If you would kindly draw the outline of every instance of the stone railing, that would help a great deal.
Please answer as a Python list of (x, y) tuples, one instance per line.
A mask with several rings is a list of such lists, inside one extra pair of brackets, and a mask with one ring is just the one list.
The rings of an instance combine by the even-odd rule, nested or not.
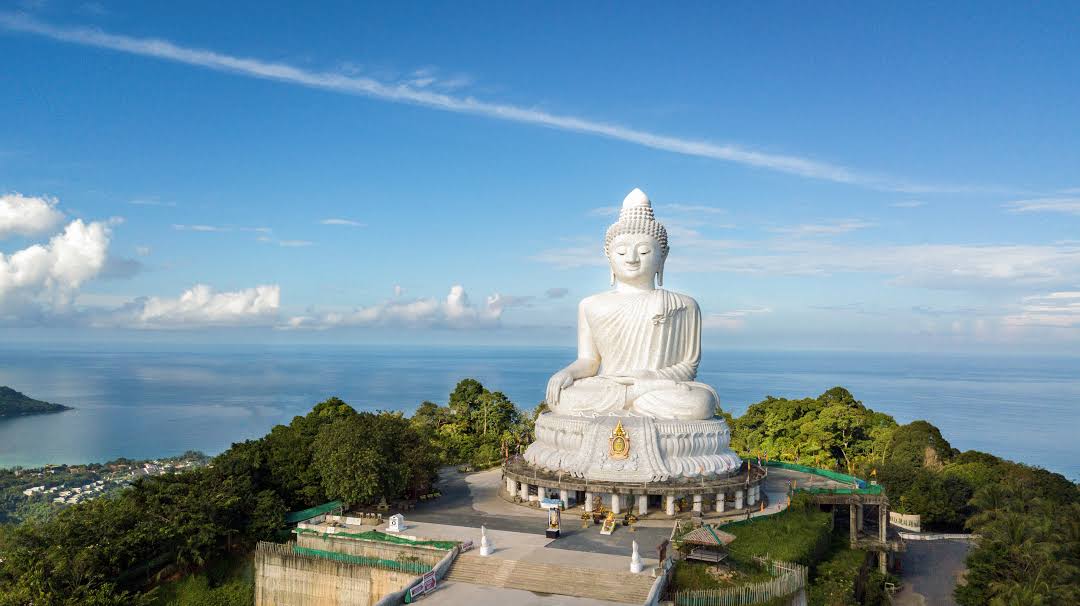
[(889, 523), (913, 532), (921, 532), (921, 516), (917, 514), (904, 514), (893, 511), (889, 511)]

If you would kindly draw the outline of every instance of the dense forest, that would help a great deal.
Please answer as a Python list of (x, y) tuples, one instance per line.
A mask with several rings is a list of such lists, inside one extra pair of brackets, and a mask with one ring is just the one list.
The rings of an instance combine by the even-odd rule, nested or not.
[[(204, 574), (243, 557), (259, 539), (281, 540), (285, 513), (337, 499), (359, 507), (428, 493), (441, 465), (489, 466), (529, 444), (536, 412), (524, 412), (503, 396), (468, 378), (457, 385), (445, 407), (424, 401), (411, 418), (394, 412), (359, 412), (334, 397), (258, 439), (235, 444), (206, 467), (172, 475), (143, 478), (115, 496), (68, 507), (51, 515), (0, 526), (0, 606), (152, 604), (161, 600), (162, 581), (189, 577), (169, 590), (186, 604), (217, 591), (211, 603), (245, 603), (251, 587), (228, 576)], [(813, 398), (798, 400), (770, 398), (751, 406), (741, 418), (730, 418), (733, 446), (746, 457), (765, 456), (847, 471), (880, 480), (897, 510), (921, 514), (929, 527), (972, 530), (983, 536), (969, 557), (967, 583), (956, 591), (960, 604), (1077, 604), (1080, 503), (1077, 485), (1057, 474), (972, 451), (956, 452), (933, 426), (923, 420), (900, 426), (890, 416), (870, 410), (840, 387)]]

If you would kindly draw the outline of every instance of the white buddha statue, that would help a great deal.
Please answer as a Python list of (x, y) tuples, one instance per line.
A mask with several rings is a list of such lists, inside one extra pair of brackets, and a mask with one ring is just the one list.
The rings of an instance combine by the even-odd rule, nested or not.
[(694, 382), (700, 357), (701, 314), (696, 301), (687, 296), (662, 289), (664, 264), (669, 250), (666, 228), (655, 220), (649, 198), (639, 189), (634, 189), (624, 200), (618, 221), (607, 229), (604, 250), (610, 264), (614, 289), (585, 298), (580, 302), (578, 316), (578, 356), (575, 361), (552, 376), (547, 384), (546, 401), (554, 413), (572, 416), (638, 416), (669, 420), (701, 420), (713, 418), (719, 402), (715, 391), (706, 384)]

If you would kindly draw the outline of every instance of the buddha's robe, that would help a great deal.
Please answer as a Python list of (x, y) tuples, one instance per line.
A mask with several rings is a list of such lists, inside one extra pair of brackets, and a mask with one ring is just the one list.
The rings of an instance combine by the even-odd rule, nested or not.
[[(690, 297), (661, 289), (641, 293), (600, 296), (618, 296), (614, 304), (583, 304), (581, 316), (601, 361), (597, 376), (580, 379), (561, 391), (556, 413), (577, 415), (632, 414), (663, 419), (707, 419), (713, 417), (718, 401), (715, 391), (706, 384), (694, 382), (700, 357), (701, 316), (697, 303)], [(628, 380), (642, 370), (654, 371), (658, 378)]]

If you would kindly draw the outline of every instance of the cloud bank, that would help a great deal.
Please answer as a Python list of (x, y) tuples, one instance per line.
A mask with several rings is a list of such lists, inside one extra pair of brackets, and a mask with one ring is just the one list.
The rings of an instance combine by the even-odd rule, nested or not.
[(426, 298), (407, 300), (396, 298), (366, 307), (359, 307), (349, 312), (330, 312), (319, 315), (298, 316), (290, 318), (284, 328), (323, 330), (340, 327), (419, 327), (459, 329), (489, 327), (498, 325), (504, 309), (520, 303), (520, 297), (503, 297), (496, 293), (486, 298), (483, 304), (478, 306), (472, 304), (463, 286), (455, 284), (444, 299)]
[(280, 307), (280, 287), (276, 285), (262, 285), (237, 291), (219, 292), (204, 284), (197, 284), (176, 298), (144, 297), (137, 299), (113, 312), (98, 316), (92, 323), (97, 326), (123, 327), (145, 329), (184, 329), (223, 326), (244, 326), (271, 325), (276, 323)]

